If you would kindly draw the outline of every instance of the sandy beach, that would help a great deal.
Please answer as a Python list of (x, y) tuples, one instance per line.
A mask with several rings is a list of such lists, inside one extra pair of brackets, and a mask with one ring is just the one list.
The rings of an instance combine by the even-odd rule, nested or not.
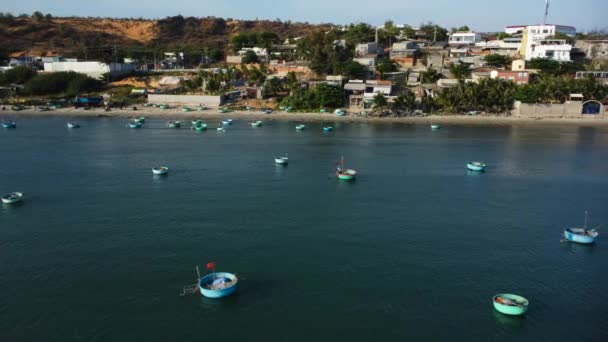
[(136, 111), (129, 109), (113, 109), (107, 112), (101, 108), (87, 110), (71, 108), (64, 108), (48, 111), (39, 111), (28, 109), (20, 111), (5, 110), (0, 112), (0, 116), (5, 120), (16, 120), (20, 117), (27, 116), (63, 116), (86, 117), (117, 117), (126, 119), (141, 116), (153, 118), (163, 118), (167, 120), (189, 120), (193, 119), (210, 120), (228, 118), (244, 120), (269, 120), (319, 122), (357, 122), (380, 123), (425, 124), (466, 125), (529, 125), (533, 124), (552, 125), (559, 124), (585, 126), (608, 126), (608, 118), (530, 118), (495, 116), (441, 115), (432, 115), (424, 117), (363, 117), (354, 115), (338, 116), (332, 113), (313, 113), (297, 112), (291, 113), (276, 111), (270, 114), (266, 114), (260, 111), (234, 111), (227, 113), (221, 113), (216, 109), (209, 109), (202, 111), (183, 112), (178, 108), (163, 109), (148, 107), (139, 107)]

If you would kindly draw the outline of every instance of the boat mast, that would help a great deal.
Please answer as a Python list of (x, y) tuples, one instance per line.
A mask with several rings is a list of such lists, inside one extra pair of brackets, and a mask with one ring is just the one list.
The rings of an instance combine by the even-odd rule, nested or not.
[(585, 211), (585, 218), (584, 229), (586, 232), (587, 228), (588, 212), (589, 211)]

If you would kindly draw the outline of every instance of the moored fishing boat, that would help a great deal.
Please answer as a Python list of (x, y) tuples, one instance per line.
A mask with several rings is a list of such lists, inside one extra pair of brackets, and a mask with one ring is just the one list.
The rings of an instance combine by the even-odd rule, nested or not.
[(195, 131), (199, 132), (207, 130), (208, 126), (208, 125), (204, 123), (200, 123), (202, 124), (199, 124), (193, 127)]
[(80, 128), (80, 125), (77, 123), (68, 122), (67, 124), (67, 128), (73, 129), (76, 128)]
[(181, 126), (181, 122), (179, 121), (171, 121), (168, 123), (168, 127), (171, 128), (180, 128)]
[(583, 228), (573, 227), (569, 227), (565, 229), (563, 233), (566, 240), (569, 241), (578, 243), (583, 244), (590, 244), (594, 243), (599, 234), (597, 231), (597, 228), (591, 229), (587, 229), (588, 213), (586, 210), (585, 215), (585, 222)]
[(339, 163), (340, 167), (337, 167), (336, 175), (339, 180), (354, 180), (356, 177), (357, 173), (356, 171), (352, 169), (348, 169), (344, 168), (344, 157), (342, 157)]
[(201, 120), (193, 120), (192, 122), (191, 120), (192, 127), (195, 127), (202, 124), (204, 122)]
[(287, 165), (289, 160), (287, 155), (283, 156), (285, 157), (275, 157), (275, 163), (279, 165)]
[(3, 128), (10, 129), (16, 128), (16, 123), (14, 122), (5, 122), (3, 123), (2, 124)]
[(323, 126), (323, 131), (326, 132), (331, 132), (333, 131), (333, 127), (331, 126), (325, 126), (324, 128)]
[(486, 164), (476, 161), (471, 162), (467, 163), (467, 169), (471, 171), (474, 171), (481, 172), (485, 171), (486, 165)]
[(306, 127), (306, 125), (302, 124), (298, 125), (297, 124), (295, 128), (297, 131), (301, 131), (305, 129)]
[(432, 124), (431, 127), (432, 130), (438, 130), (442, 127), (440, 125), (436, 124)]
[(492, 298), (493, 305), (496, 310), (504, 314), (511, 315), (521, 315), (525, 313), (528, 309), (529, 301), (525, 298), (517, 295), (511, 294), (497, 294)]
[[(228, 296), (234, 293), (237, 288), (238, 280), (235, 274), (224, 272), (215, 272), (215, 262), (209, 262), (206, 266), (207, 269), (212, 271), (212, 273), (204, 276), (199, 279), (197, 284), (201, 294), (208, 298), (220, 298)], [(197, 271), (198, 273), (198, 266)]]
[(197, 108), (199, 111), (203, 111), (208, 109), (209, 108), (202, 104), (197, 107)]
[(190, 112), (193, 110), (189, 107), (182, 107), (182, 112)]
[(142, 123), (136, 122), (131, 122), (127, 124), (127, 127), (135, 129), (141, 128), (143, 126)]
[(170, 108), (169, 105), (165, 104), (161, 104), (160, 103), (159, 108), (165, 110)]
[(258, 121), (260, 120), (253, 122), (250, 124), (254, 127), (258, 127), (262, 126), (262, 121)]
[(345, 110), (341, 109), (337, 109), (333, 112), (338, 116), (344, 116), (348, 113)]
[(223, 121), (222, 119), (222, 124), (225, 125), (229, 125), (233, 123), (233, 119), (224, 119)]
[(169, 167), (161, 166), (160, 167), (156, 167), (152, 168), (152, 171), (154, 175), (164, 175), (168, 174), (169, 169), (167, 168)]
[(141, 116), (136, 118), (135, 117), (134, 122), (144, 123), (145, 121), (145, 117)]
[(8, 204), (12, 204), (17, 203), (22, 201), (24, 197), (24, 194), (20, 192), (12, 192), (14, 193), (7, 194), (2, 196), (1, 199), (3, 203)]
[(227, 113), (231, 111), (227, 108), (221, 108), (217, 111), (220, 113)]

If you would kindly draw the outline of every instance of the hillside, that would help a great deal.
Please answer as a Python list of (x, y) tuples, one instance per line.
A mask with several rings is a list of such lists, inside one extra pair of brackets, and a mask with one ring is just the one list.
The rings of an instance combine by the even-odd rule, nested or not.
[(231, 36), (239, 33), (268, 31), (275, 33), (282, 39), (304, 35), (318, 28), (327, 29), (330, 25), (316, 25), (275, 21), (253, 21), (227, 20), (212, 17), (202, 18), (176, 16), (158, 20), (90, 18), (40, 18), (4, 17), (0, 18), (0, 48), (9, 52), (26, 51), (31, 55), (46, 55), (50, 50), (60, 55), (78, 57), (85, 50), (94, 55), (96, 51), (113, 48), (125, 50), (136, 50), (149, 49), (175, 51), (175, 49), (218, 49), (223, 51)]

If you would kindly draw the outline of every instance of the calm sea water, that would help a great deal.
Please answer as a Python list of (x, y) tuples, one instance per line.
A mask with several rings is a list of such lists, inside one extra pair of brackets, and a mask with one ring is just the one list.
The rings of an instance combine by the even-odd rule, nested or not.
[[(23, 191), (29, 198), (20, 206), (0, 206), (0, 341), (298, 341), (608, 341), (608, 230), (602, 228), (599, 243), (590, 247), (559, 242), (563, 226), (582, 225), (585, 209), (591, 212), (591, 225), (608, 224), (608, 128), (565, 126), (446, 126), (434, 133), (425, 125), (337, 123), (335, 133), (322, 134), (320, 124), (308, 124), (307, 131), (295, 132), (295, 123), (268, 122), (257, 130), (240, 120), (225, 133), (167, 129), (161, 120), (150, 120), (142, 130), (126, 129), (122, 119), (81, 119), (82, 129), (65, 129), (66, 118), (20, 118), (17, 130), (0, 130), (0, 192)], [(215, 261), (221, 271), (235, 272), (242, 279), (236, 295), (221, 301), (194, 296), (179, 297), (183, 285), (195, 282), (194, 265)], [(499, 292), (520, 293), (532, 302), (524, 318), (505, 317), (493, 311), (490, 297)], [(331, 175), (340, 156), (344, 154), (347, 166), (359, 170), (359, 178), (353, 183), (338, 182)], [(484, 160), (489, 166), (485, 174), (468, 174), (464, 167), (468, 160)], [(153, 177), (150, 167), (161, 164), (171, 167), (169, 177)], [(288, 152), (291, 162), (286, 168), (274, 166), (273, 157)]]

